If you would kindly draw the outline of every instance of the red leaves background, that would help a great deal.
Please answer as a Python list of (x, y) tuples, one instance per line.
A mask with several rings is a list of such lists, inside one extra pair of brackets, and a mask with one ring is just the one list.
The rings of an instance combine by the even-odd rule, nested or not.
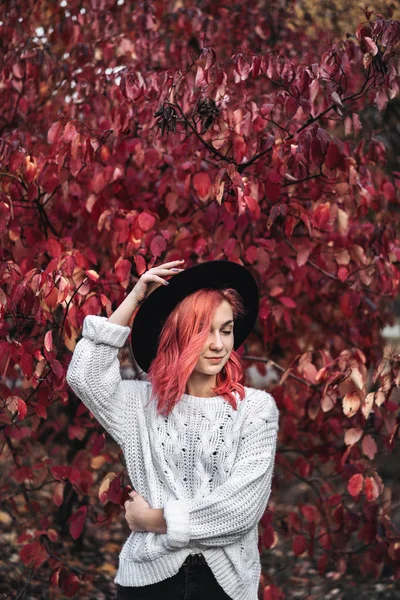
[[(109, 315), (145, 270), (159, 262), (184, 257), (187, 265), (220, 257), (246, 265), (257, 277), (261, 298), (259, 321), (241, 354), (245, 365), (265, 374), (265, 363), (274, 364), (281, 380), (272, 390), (282, 414), (272, 506), (281, 509), (280, 525), (263, 521), (262, 547), (273, 549), (287, 538), (295, 555), (315, 558), (321, 574), (327, 569), (357, 569), (362, 573), (379, 575), (384, 565), (400, 577), (399, 535), (392, 523), (391, 502), (378, 460), (391, 460), (398, 445), (398, 389), (400, 374), (398, 354), (383, 349), (382, 326), (393, 323), (393, 300), (399, 292), (399, 205), (400, 170), (377, 121), (399, 94), (399, 22), (393, 14), (377, 15), (365, 8), (361, 23), (349, 23), (349, 36), (296, 25), (290, 10), (272, 2), (259, 15), (259, 5), (250, 2), (238, 9), (225, 3), (138, 2), (133, 8), (107, 0), (51, 3), (29, 1), (23, 20), (15, 7), (0, 16), (2, 38), (0, 75), (0, 359), (2, 410), (0, 422), (4, 468), (1, 483), (9, 513), (16, 512), (15, 495), (26, 505), (29, 515), (19, 527), (22, 562), (27, 566), (51, 565), (51, 583), (68, 596), (77, 592), (80, 581), (66, 565), (48, 560), (57, 553), (57, 539), (38, 532), (51, 530), (73, 540), (82, 538), (85, 524), (106, 524), (122, 518), (121, 508), (126, 489), (116, 447), (67, 388), (64, 374), (87, 314)], [(304, 487), (297, 506), (289, 505), (285, 489), (299, 480)], [(281, 590), (265, 581), (265, 598), (281, 598)], [(40, 541), (23, 536), (28, 528)]]

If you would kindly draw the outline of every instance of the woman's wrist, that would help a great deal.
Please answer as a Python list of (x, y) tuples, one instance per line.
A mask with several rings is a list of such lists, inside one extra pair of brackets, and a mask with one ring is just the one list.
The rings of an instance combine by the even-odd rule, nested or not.
[(133, 314), (140, 303), (132, 290), (126, 297), (119, 307), (112, 313), (108, 319), (110, 322), (124, 326), (127, 326)]
[(146, 531), (161, 534), (167, 533), (167, 526), (166, 522), (164, 518), (163, 509), (148, 509), (145, 514), (145, 523)]

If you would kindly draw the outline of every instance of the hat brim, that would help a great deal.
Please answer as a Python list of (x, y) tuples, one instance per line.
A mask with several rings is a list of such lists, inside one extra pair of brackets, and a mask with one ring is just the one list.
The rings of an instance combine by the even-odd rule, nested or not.
[(157, 352), (160, 333), (168, 317), (180, 301), (189, 295), (201, 289), (217, 289), (232, 288), (236, 290), (242, 298), (245, 314), (236, 318), (234, 326), (234, 347), (235, 351), (243, 343), (253, 329), (259, 311), (259, 294), (257, 284), (249, 270), (241, 265), (225, 260), (217, 260), (203, 263), (190, 267), (170, 278), (168, 286), (161, 285), (150, 294), (139, 308), (132, 325), (131, 342), (133, 354), (140, 368), (147, 373)]

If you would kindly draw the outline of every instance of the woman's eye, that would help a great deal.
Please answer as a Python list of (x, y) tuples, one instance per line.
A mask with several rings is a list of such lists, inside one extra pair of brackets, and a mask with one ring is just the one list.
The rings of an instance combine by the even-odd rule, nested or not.
[(226, 334), (230, 334), (233, 332), (231, 331), (222, 331), (222, 333)]

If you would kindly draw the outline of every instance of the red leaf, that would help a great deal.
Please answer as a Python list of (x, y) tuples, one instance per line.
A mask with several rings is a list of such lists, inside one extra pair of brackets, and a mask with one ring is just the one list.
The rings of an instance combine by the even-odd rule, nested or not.
[(361, 492), (363, 488), (364, 480), (364, 478), (362, 474), (356, 474), (351, 477), (351, 478), (348, 483), (348, 490), (350, 494), (354, 497), (358, 496)]
[(195, 87), (200, 87), (206, 83), (205, 80), (205, 73), (203, 69), (200, 65), (198, 65), (195, 79)]
[(261, 212), (259, 204), (256, 199), (255, 200), (252, 196), (244, 195), (244, 200), (246, 203), (251, 213), (253, 213), (253, 218), (257, 220), (260, 216)]
[(306, 538), (302, 535), (298, 535), (294, 537), (292, 544), (292, 548), (295, 555), (296, 556), (298, 556), (304, 553), (307, 547), (307, 542)]
[(400, 38), (400, 24), (399, 20), (391, 20), (388, 22), (387, 20), (388, 25), (385, 31), (382, 36), (382, 45), (387, 46), (393, 43)]
[(383, 193), (386, 200), (390, 202), (395, 202), (396, 200), (396, 192), (395, 188), (391, 182), (385, 182), (382, 187)]
[(87, 506), (85, 505), (79, 508), (67, 521), (69, 525), (71, 536), (75, 539), (79, 538), (82, 532), (84, 525), (86, 517), (87, 511)]
[(333, 101), (334, 102), (338, 105), (340, 106), (344, 106), (343, 105), (342, 101), (339, 95), (335, 90), (333, 93), (332, 91), (331, 97)]
[(342, 155), (338, 147), (335, 143), (331, 142), (329, 144), (327, 153), (325, 159), (325, 164), (328, 169), (333, 170), (338, 167), (342, 160)]
[(290, 308), (296, 308), (296, 303), (291, 298), (283, 296), (278, 297), (279, 301), (287, 307)]
[(275, 535), (273, 527), (269, 524), (268, 523), (265, 527), (262, 537), (262, 539), (263, 547), (268, 548), (274, 547), (273, 546), (276, 538)]
[(87, 164), (91, 164), (93, 161), (94, 155), (94, 151), (93, 147), (91, 143), (90, 137), (87, 137), (84, 143), (83, 148), (84, 155), (84, 159)]
[(281, 589), (278, 588), (274, 585), (273, 584), (266, 586), (264, 589), (263, 596), (263, 600), (283, 600), (285, 596)]
[(288, 101), (287, 99), (285, 110), (286, 108), (286, 115), (288, 119), (291, 119), (296, 113), (298, 109), (299, 105), (296, 99), (292, 97), (289, 97)]
[(310, 148), (311, 158), (314, 163), (320, 167), (323, 163), (325, 159), (321, 140), (317, 139), (319, 138), (315, 138), (311, 141)]
[(134, 260), (136, 267), (137, 272), (139, 276), (140, 277), (146, 270), (146, 264), (145, 260), (142, 255), (135, 254), (134, 259)]
[(27, 406), (25, 402), (22, 398), (18, 398), (18, 404), (17, 408), (19, 419), (20, 420), (21, 420), (26, 416), (27, 410)]
[(54, 478), (59, 481), (63, 480), (68, 479), (71, 471), (71, 467), (61, 465), (59, 466), (52, 466), (51, 465), (50, 470)]
[(257, 77), (261, 69), (261, 58), (256, 56), (254, 56), (252, 62), (252, 73), (253, 77)]
[(53, 500), (55, 504), (59, 507), (63, 503), (64, 497), (64, 493), (63, 495), (65, 483), (61, 482), (55, 486), (53, 494)]
[(239, 56), (237, 61), (236, 68), (237, 71), (240, 76), (241, 80), (244, 81), (248, 78), (251, 66), (248, 62), (243, 56)]
[(42, 171), (40, 178), (40, 182), (42, 187), (44, 191), (48, 193), (52, 193), (57, 186), (60, 185), (60, 178), (59, 178), (57, 165), (54, 163), (48, 163)]
[(58, 574), (58, 579), (57, 577), (59, 587), (64, 595), (71, 597), (75, 595), (78, 590), (80, 586), (80, 580), (71, 572), (66, 568), (62, 567)]
[(112, 480), (107, 491), (108, 497), (109, 500), (117, 504), (120, 504), (123, 493), (123, 489), (121, 487), (121, 478), (119, 475), (112, 479)]
[(59, 537), (56, 531), (55, 530), (50, 528), (50, 529), (47, 530), (47, 534), (49, 538), (52, 542), (54, 542), (58, 541)]
[(155, 217), (149, 213), (145, 211), (140, 214), (138, 218), (138, 223), (140, 228), (145, 232), (149, 230), (154, 226), (155, 222)]
[(53, 123), (48, 131), (47, 138), (49, 143), (52, 144), (58, 141), (62, 131), (63, 127), (62, 123), (60, 121), (56, 121), (58, 122)]
[(377, 44), (369, 37), (367, 36), (363, 38), (363, 46), (365, 46), (367, 52), (370, 52), (375, 57), (378, 53), (378, 49)]
[(52, 331), (53, 330), (51, 330), (47, 332), (44, 339), (44, 347), (46, 348), (47, 352), (51, 352), (53, 348)]
[(282, 204), (275, 204), (270, 211), (267, 223), (267, 228), (269, 229), (280, 215), (285, 216), (287, 212), (287, 206)]
[(348, 392), (343, 398), (342, 402), (343, 410), (344, 414), (348, 417), (352, 417), (359, 410), (361, 403), (359, 394), (356, 392)]
[(13, 75), (18, 79), (22, 79), (24, 76), (24, 71), (23, 64), (25, 64), (20, 62), (20, 61), (18, 61), (14, 63), (12, 67)]
[(236, 135), (233, 140), (233, 145), (234, 157), (237, 164), (239, 164), (242, 162), (246, 152), (247, 147), (243, 137), (238, 135)]
[(386, 90), (382, 87), (381, 86), (375, 97), (373, 104), (377, 107), (379, 111), (383, 111), (385, 109), (388, 102), (388, 98)]
[(315, 224), (318, 228), (322, 230), (326, 230), (330, 217), (330, 203), (325, 203), (318, 205), (314, 212), (314, 218)]
[(159, 257), (166, 249), (167, 244), (165, 238), (160, 235), (156, 235), (152, 240), (150, 244), (150, 250), (153, 256), (155, 257)]
[(26, 416), (27, 410), (27, 406), (24, 400), (18, 396), (14, 395), (15, 396), (10, 396), (6, 398), (6, 403), (8, 410), (13, 413), (18, 412), (18, 420), (22, 420)]
[(67, 142), (72, 142), (77, 133), (77, 131), (75, 127), (72, 123), (73, 122), (68, 122), (65, 126), (63, 133), (63, 140)]
[(352, 445), (358, 442), (362, 436), (363, 432), (364, 431), (360, 428), (351, 428), (346, 431), (344, 438), (346, 445)]
[(20, 366), (25, 377), (29, 379), (32, 377), (33, 371), (33, 357), (31, 353), (27, 352), (25, 352), (22, 357), (20, 361)]
[(318, 523), (320, 520), (320, 514), (315, 506), (309, 505), (304, 505), (302, 506), (301, 507), (301, 512), (308, 523)]
[(349, 272), (346, 267), (340, 267), (337, 274), (339, 279), (343, 282), (347, 280), (349, 273)]
[(106, 434), (103, 433), (96, 435), (93, 440), (91, 448), (91, 452), (93, 456), (98, 456), (103, 448), (105, 443), (105, 435)]
[(193, 179), (193, 185), (198, 195), (200, 200), (204, 202), (207, 201), (210, 195), (211, 187), (211, 180), (207, 172), (200, 172), (195, 175)]
[(368, 52), (363, 55), (363, 65), (366, 70), (372, 62), (373, 59), (373, 55), (369, 52)]
[(61, 364), (57, 359), (50, 360), (51, 368), (57, 379), (61, 379), (62, 378), (64, 374), (64, 370)]
[(105, 178), (103, 172), (98, 172), (93, 178), (91, 182), (91, 188), (95, 193), (99, 193), (105, 186), (107, 182), (106, 183)]
[(131, 268), (131, 264), (129, 260), (120, 257), (117, 261), (115, 265), (115, 270), (117, 278), (120, 282), (122, 286), (126, 289), (129, 283), (129, 279)]
[(258, 251), (256, 247), (252, 245), (252, 246), (247, 247), (245, 256), (248, 263), (253, 264), (257, 259), (258, 255)]
[(375, 479), (375, 478), (366, 476), (365, 481), (365, 486), (364, 490), (366, 498), (370, 502), (374, 501), (379, 495), (379, 487)]
[(373, 460), (376, 454), (377, 450), (377, 445), (375, 441), (370, 434), (368, 434), (363, 438), (362, 443), (362, 450), (364, 454), (365, 455), (371, 460)]
[[(168, 193), (165, 199), (165, 205), (169, 213), (172, 214), (179, 208), (179, 198), (177, 194), (172, 192)], [(190, 180), (190, 174), (189, 176), (188, 174), (187, 179), (189, 178)]]
[(15, 470), (11, 472), (11, 476), (16, 482), (21, 484), (26, 480), (24, 479), (28, 479), (32, 480), (33, 478), (33, 473), (31, 468), (27, 467), (22, 467), (20, 468)]
[(215, 64), (216, 60), (216, 54), (214, 49), (210, 47), (206, 48), (203, 48), (203, 56), (206, 56), (205, 70), (207, 71), (208, 70)]
[(32, 567), (36, 569), (40, 567), (49, 557), (49, 556), (46, 550), (37, 540), (33, 542), (25, 545), (20, 551), (20, 556), (23, 563), (26, 566)]
[(356, 31), (356, 37), (359, 42), (362, 38), (366, 36), (371, 36), (372, 34), (372, 29), (370, 24), (368, 23), (361, 23), (357, 26)]
[(82, 312), (86, 317), (88, 314), (92, 314), (99, 315), (101, 312), (101, 305), (100, 301), (98, 297), (94, 295), (92, 295), (84, 304), (82, 308)]
[(230, 163), (227, 168), (226, 172), (229, 177), (234, 184), (244, 191), (244, 184), (243, 180), (241, 176), (236, 169), (235, 165), (232, 163)]

